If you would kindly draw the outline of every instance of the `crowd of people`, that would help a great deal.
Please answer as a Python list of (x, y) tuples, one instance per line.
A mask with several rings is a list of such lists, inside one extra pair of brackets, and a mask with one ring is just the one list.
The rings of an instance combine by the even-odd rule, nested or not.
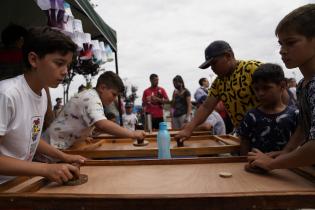
[[(166, 103), (171, 104), (172, 128), (180, 130), (175, 138), (181, 141), (187, 140), (195, 129), (208, 129), (214, 134), (232, 133), (241, 137), (241, 155), (247, 155), (250, 167), (259, 167), (267, 171), (279, 168), (289, 168), (315, 164), (312, 155), (315, 151), (315, 70), (315, 4), (308, 4), (293, 11), (282, 19), (275, 30), (280, 46), (280, 54), (285, 65), (289, 69), (298, 67), (304, 77), (297, 86), (295, 80), (285, 78), (283, 69), (277, 64), (252, 60), (248, 61), (237, 59), (232, 48), (228, 42), (221, 40), (212, 41), (205, 50), (205, 62), (200, 65), (201, 69), (211, 68), (217, 76), (211, 86), (206, 78), (201, 78), (199, 82), (200, 86), (194, 94), (196, 110), (193, 116), (191, 94), (180, 75), (176, 75), (173, 79), (174, 90), (170, 100), (165, 90), (159, 86), (159, 78), (157, 74), (150, 74), (151, 85), (142, 93), (143, 113), (151, 117), (153, 129), (158, 129), (160, 122), (164, 121), (163, 108)], [(79, 174), (79, 168), (71, 163), (81, 164), (87, 159), (79, 155), (64, 154), (60, 149), (67, 149), (76, 142), (89, 136), (93, 129), (117, 136), (143, 140), (146, 134), (143, 130), (134, 130), (138, 119), (133, 112), (133, 104), (129, 102), (124, 104), (123, 126), (118, 125), (117, 114), (107, 110), (121, 109), (116, 97), (124, 91), (124, 84), (118, 75), (108, 70), (99, 76), (95, 88), (89, 89), (83, 88), (62, 107), (59, 97), (56, 105), (52, 110), (48, 87), (55, 88), (64, 80), (77, 49), (76, 45), (70, 38), (58, 31), (47, 27), (36, 27), (15, 36), (16, 42), (3, 40), (10, 47), (14, 49), (10, 55), (19, 65), (23, 61), (25, 67), (19, 69), (12, 75), (5, 75), (0, 82), (0, 101), (1, 105), (0, 132), (0, 185), (19, 175), (43, 176), (52, 181), (63, 183)], [(52, 161), (57, 160), (65, 163), (31, 162), (36, 152)], [(7, 66), (5, 61), (0, 61)]]

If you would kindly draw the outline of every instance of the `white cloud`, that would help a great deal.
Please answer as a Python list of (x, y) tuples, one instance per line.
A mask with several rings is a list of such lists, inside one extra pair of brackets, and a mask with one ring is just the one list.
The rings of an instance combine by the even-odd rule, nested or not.
[[(232, 47), (237, 59), (254, 59), (266, 62), (274, 62), (283, 65), (278, 52), (279, 48), (274, 34), (274, 30), (278, 22), (288, 13), (299, 6), (306, 4), (311, 1), (301, 1), (289, 0), (285, 1), (263, 0), (250, 1), (246, 0), (193, 0), (154, 0), (135, 0), (131, 1), (119, 0), (94, 0), (98, 5), (96, 10), (108, 25), (115, 29), (117, 33), (119, 73), (122, 78), (127, 78), (130, 82), (138, 87), (138, 94), (141, 98), (143, 90), (149, 86), (149, 74), (158, 73), (160, 80), (159, 84), (166, 89), (170, 98), (173, 90), (172, 80), (175, 75), (181, 74), (188, 89), (193, 93), (198, 87), (198, 80), (202, 77), (207, 77), (212, 73), (210, 69), (201, 71), (198, 67), (204, 60), (204, 49), (212, 41), (219, 39), (228, 41)], [(71, 86), (70, 95), (76, 92), (79, 85), (86, 82), (82, 76), (76, 76)], [(298, 79), (303, 78), (298, 70), (284, 70), (288, 77), (293, 76), (293, 71)], [(62, 86), (52, 91), (52, 99), (62, 96)], [(105, 65), (106, 69), (115, 70), (114, 62)], [(97, 76), (92, 82), (95, 84)]]

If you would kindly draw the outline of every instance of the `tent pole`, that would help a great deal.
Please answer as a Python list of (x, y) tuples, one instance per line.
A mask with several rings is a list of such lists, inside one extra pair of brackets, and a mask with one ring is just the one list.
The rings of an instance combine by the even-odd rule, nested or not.
[[(118, 95), (118, 104), (119, 108), (118, 106), (119, 114), (120, 126), (123, 126), (122, 113), (122, 106), (121, 99), (121, 95)], [(114, 51), (115, 57), (115, 66), (116, 74), (119, 75), (118, 64), (118, 60), (117, 51)]]

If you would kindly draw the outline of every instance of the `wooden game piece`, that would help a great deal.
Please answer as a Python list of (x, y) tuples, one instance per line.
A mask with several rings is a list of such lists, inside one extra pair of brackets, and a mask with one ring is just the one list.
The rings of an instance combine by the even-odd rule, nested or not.
[(184, 141), (180, 139), (178, 139), (176, 140), (177, 144), (177, 147), (184, 147)]
[(144, 139), (137, 139), (137, 143), (141, 145), (142, 144), (144, 143)]
[(264, 174), (268, 173), (268, 171), (262, 168), (255, 166), (254, 167), (249, 164), (251, 163), (247, 163), (246, 165), (245, 163), (244, 169), (245, 167), (245, 171), (252, 173), (260, 174)]
[(88, 175), (82, 174), (80, 174), (79, 178), (74, 178), (70, 180), (69, 180), (66, 182), (64, 182), (64, 185), (69, 186), (74, 186), (83, 184), (87, 182), (88, 180)]
[(220, 171), (219, 176), (224, 178), (228, 178), (232, 177), (232, 173), (228, 172), (221, 172)]
[(136, 146), (145, 146), (149, 144), (149, 141), (142, 139), (143, 140), (138, 139), (140, 140), (137, 139), (137, 140), (133, 142), (133, 145)]

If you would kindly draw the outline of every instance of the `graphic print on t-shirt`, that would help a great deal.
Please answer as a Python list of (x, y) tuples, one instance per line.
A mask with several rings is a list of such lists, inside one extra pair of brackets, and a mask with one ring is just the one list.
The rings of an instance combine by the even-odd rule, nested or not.
[(28, 154), (27, 160), (31, 160), (33, 157), (35, 153), (37, 146), (39, 137), (41, 133), (41, 118), (38, 116), (36, 116), (32, 118), (31, 136), (32, 141), (30, 145), (29, 156)]
[(34, 141), (32, 142), (36, 141), (37, 138), (39, 133), (40, 133), (40, 117), (36, 116), (37, 117), (33, 117), (32, 120), (32, 126), (31, 135), (31, 139)]

